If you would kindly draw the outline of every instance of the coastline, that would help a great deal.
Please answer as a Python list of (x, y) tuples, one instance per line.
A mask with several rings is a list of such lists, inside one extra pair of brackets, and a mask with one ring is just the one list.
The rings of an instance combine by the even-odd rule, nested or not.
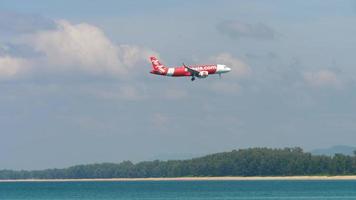
[(349, 176), (279, 176), (263, 177), (259, 176), (251, 177), (183, 177), (161, 178), (109, 178), (87, 179), (14, 179), (0, 180), (0, 183), (7, 182), (93, 182), (97, 181), (102, 182), (116, 182), (139, 181), (252, 181), (275, 180), (331, 180), (356, 180), (356, 175), (351, 175)]

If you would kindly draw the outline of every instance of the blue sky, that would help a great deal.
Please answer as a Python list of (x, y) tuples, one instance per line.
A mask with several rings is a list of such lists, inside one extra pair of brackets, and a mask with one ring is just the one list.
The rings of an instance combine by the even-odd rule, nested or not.
[[(40, 169), (98, 162), (119, 162), (123, 160), (137, 161), (168, 157), (179, 158), (185, 155), (202, 155), (207, 153), (259, 146), (276, 147), (299, 146), (308, 150), (340, 144), (355, 145), (356, 133), (356, 96), (354, 92), (356, 73), (354, 54), (356, 50), (356, 1), (336, 1), (315, 0), (309, 1), (200, 1), (90, 1), (64, 1), (2, 1), (0, 9), (0, 124), (2, 128), (0, 135), (0, 168), (25, 169)], [(183, 63), (225, 63), (234, 70), (221, 78), (213, 76), (192, 82), (187, 78), (174, 78), (154, 76), (148, 73), (150, 69), (148, 55), (156, 55), (167, 65), (179, 65)]]

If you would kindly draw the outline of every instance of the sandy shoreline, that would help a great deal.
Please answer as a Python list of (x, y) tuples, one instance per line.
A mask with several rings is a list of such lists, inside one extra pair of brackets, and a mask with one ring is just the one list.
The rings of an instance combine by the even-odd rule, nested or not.
[(28, 179), (6, 180), (0, 180), (0, 182), (73, 182), (80, 181), (84, 182), (95, 181), (117, 182), (122, 181), (238, 181), (261, 180), (356, 180), (356, 175), (352, 176), (287, 176), (265, 177), (187, 177), (165, 178), (125, 178), (91, 179)]

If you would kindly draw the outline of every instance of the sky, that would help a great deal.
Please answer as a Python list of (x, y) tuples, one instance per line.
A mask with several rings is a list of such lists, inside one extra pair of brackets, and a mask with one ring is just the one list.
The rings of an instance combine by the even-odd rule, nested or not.
[[(126, 1), (87, 1), (3, 0), (0, 6), (0, 169), (35, 169), (58, 168), (81, 164), (130, 160), (134, 162), (157, 159), (175, 159), (251, 147), (270, 147), (277, 148), (298, 146), (308, 150), (336, 145), (356, 145), (356, 68), (355, 64), (356, 40), (356, 1), (346, 0), (302, 0), (298, 1), (226, 0), (217, 1), (207, 0), (180, 1), (176, 0)], [(212, 63), (225, 64), (233, 70), (220, 78), (214, 75), (191, 82), (189, 77), (174, 78), (157, 76), (149, 73), (151, 66), (148, 57), (155, 54), (166, 66), (178, 66), (183, 62), (187, 64)]]

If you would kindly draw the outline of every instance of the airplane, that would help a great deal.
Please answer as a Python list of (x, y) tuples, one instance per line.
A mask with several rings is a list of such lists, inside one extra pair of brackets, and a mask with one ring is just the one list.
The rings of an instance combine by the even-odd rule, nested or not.
[(166, 67), (165, 65), (161, 64), (159, 60), (155, 57), (151, 55), (150, 59), (152, 63), (152, 68), (153, 68), (150, 72), (150, 73), (158, 75), (177, 77), (191, 76), (191, 81), (195, 81), (195, 77), (200, 78), (205, 78), (209, 76), (207, 75), (214, 74), (218, 74), (221, 78), (221, 74), (230, 72), (231, 68), (227, 67), (226, 65), (218, 64), (212, 64), (200, 65), (188, 66), (183, 63), (183, 66), (175, 67)]

